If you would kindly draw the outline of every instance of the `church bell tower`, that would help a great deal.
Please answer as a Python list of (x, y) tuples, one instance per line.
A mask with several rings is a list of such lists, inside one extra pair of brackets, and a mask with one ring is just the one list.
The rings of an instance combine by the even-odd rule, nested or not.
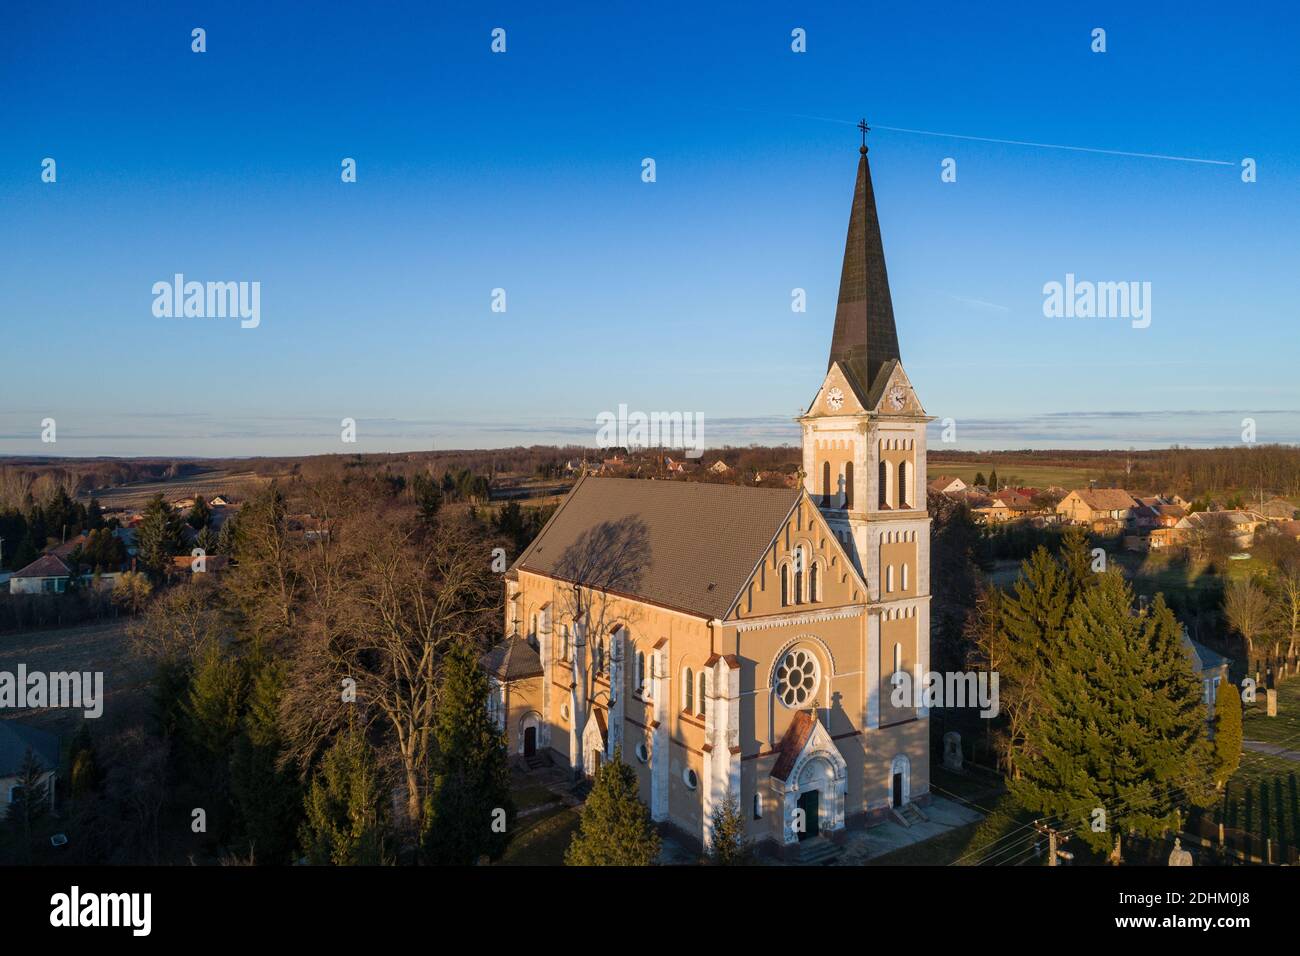
[[(926, 496), (926, 416), (902, 365), (865, 140), (865, 121), (850, 215), (827, 372), (811, 404), (798, 420), (801, 427), (804, 487), (854, 561), (869, 587), (870, 636), (884, 676), (904, 666), (920, 675), (928, 671), (929, 619), (929, 521)], [(888, 714), (876, 713), (876, 720), (887, 721)]]

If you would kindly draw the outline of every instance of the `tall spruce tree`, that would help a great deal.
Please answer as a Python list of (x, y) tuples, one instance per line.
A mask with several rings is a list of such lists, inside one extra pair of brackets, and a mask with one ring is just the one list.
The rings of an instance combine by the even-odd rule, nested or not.
[(508, 758), (505, 738), (488, 713), (489, 682), (471, 649), (457, 644), (447, 654), (434, 722), (435, 743), (430, 791), (424, 805), (423, 851), (431, 863), (470, 865), (482, 856), (497, 858), (506, 848), (516, 812), (510, 795)]
[(199, 531), (208, 527), (211, 517), (211, 510), (206, 500), (201, 496), (197, 496), (185, 520), (193, 530)]
[(1240, 763), (1242, 751), (1243, 727), (1242, 703), (1236, 687), (1226, 680), (1218, 685), (1215, 706), (1215, 735), (1214, 744), (1215, 766), (1215, 782), (1221, 790), (1228, 780), (1236, 771)]
[[(1013, 795), (1028, 809), (1078, 825), (1078, 836), (1099, 853), (1118, 845), (1118, 834), (1130, 831), (1152, 837), (1176, 823), (1178, 807), (1190, 802), (1204, 806), (1212, 797), (1209, 748), (1199, 683), (1182, 643), (1181, 630), (1161, 597), (1146, 614), (1134, 614), (1131, 589), (1118, 573), (1106, 573), (1077, 597), (1053, 660), (1043, 675), (1041, 704), (1031, 720), (1025, 748), (1019, 762), (1020, 778), (1009, 782)], [(1093, 828), (1098, 819), (1104, 819), (1104, 829)]]
[(638, 797), (638, 787), (635, 772), (622, 761), (621, 750), (616, 750), (613, 760), (602, 764), (596, 771), (594, 784), (582, 809), (579, 830), (575, 832), (565, 855), (565, 864), (572, 866), (647, 866), (655, 864), (660, 850), (660, 839), (651, 822), (648, 810)]
[(50, 812), (50, 796), (48, 787), (43, 778), (47, 769), (29, 746), (18, 771), (16, 784), (9, 794), (8, 812), (3, 822), (9, 842), (16, 852), (18, 862), (26, 864), (31, 862), (35, 834), (40, 823)]
[(1073, 588), (1062, 565), (1043, 547), (1039, 547), (1022, 563), (1021, 574), (1011, 590), (990, 601), (989, 615), (996, 622), (985, 664), (999, 672), (1000, 704), (1006, 720), (1006, 731), (1003, 737), (1003, 761), (1012, 776), (1019, 775), (1019, 756), (1025, 746), (1031, 723), (1039, 707), (1044, 671), (1051, 666), (1062, 638), (1070, 609)]
[(319, 772), (310, 785), (305, 801), (305, 821), (300, 830), (300, 838), (307, 861), (314, 865), (382, 865), (390, 863), (387, 844), (388, 796), (380, 778), (370, 746), (361, 731), (354, 728), (338, 738), (323, 758)]
[(1093, 570), (1093, 558), (1087, 533), (1079, 525), (1069, 525), (1063, 535), (1060, 546), (1059, 559), (1065, 571), (1068, 584), (1068, 599), (1072, 602), (1081, 590), (1095, 583), (1097, 572)]
[(296, 847), (295, 836), (303, 814), (303, 792), (291, 768), (282, 765), (281, 756), (284, 744), (279, 721), (279, 708), (286, 682), (287, 670), (282, 660), (270, 659), (260, 665), (253, 680), (247, 708), (231, 760), (231, 791), (241, 830), (249, 845), (251, 856), (260, 863), (277, 864), (289, 862)]
[(183, 552), (182, 522), (160, 493), (149, 499), (136, 533), (137, 559), (141, 567), (156, 576), (163, 574), (170, 565), (172, 557)]

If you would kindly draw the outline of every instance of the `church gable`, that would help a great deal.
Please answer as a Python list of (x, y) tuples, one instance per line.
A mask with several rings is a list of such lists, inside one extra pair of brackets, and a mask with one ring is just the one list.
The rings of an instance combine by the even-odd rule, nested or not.
[(813, 610), (859, 604), (866, 600), (867, 590), (846, 550), (819, 510), (806, 494), (801, 494), (798, 503), (779, 528), (758, 566), (742, 589), (725, 619), (736, 620), (803, 610)]
[(838, 362), (833, 362), (807, 411), (807, 417), (820, 417), (854, 415), (862, 414), (867, 410), (855, 387)]
[(867, 399), (871, 412), (881, 415), (922, 416), (926, 414), (899, 360), (891, 360), (882, 367)]

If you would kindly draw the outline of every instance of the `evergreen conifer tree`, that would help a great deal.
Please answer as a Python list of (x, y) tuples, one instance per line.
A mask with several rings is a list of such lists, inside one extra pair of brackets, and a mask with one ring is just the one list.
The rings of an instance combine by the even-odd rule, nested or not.
[(261, 665), (253, 681), (247, 708), (231, 760), (231, 792), (243, 834), (249, 843), (252, 856), (259, 862), (273, 864), (288, 863), (295, 849), (294, 837), (303, 812), (303, 795), (294, 773), (280, 762), (283, 741), (279, 721), (279, 707), (286, 681), (286, 668), (282, 661), (272, 659)]
[(651, 822), (648, 810), (639, 798), (635, 772), (623, 762), (621, 752), (616, 750), (613, 760), (602, 764), (596, 771), (594, 784), (582, 809), (579, 830), (574, 834), (565, 856), (566, 866), (647, 866), (655, 864), (660, 848), (660, 839)]
[(1215, 736), (1214, 743), (1216, 784), (1221, 789), (1238, 768), (1241, 759), (1243, 732), (1241, 699), (1236, 687), (1226, 680), (1218, 685), (1215, 706)]
[(1078, 836), (1096, 851), (1109, 850), (1118, 834), (1131, 830), (1150, 837), (1175, 824), (1178, 807), (1189, 801), (1203, 805), (1211, 798), (1210, 755), (1199, 685), (1181, 639), (1178, 623), (1160, 598), (1149, 612), (1138, 616), (1132, 609), (1132, 592), (1119, 573), (1107, 573), (1080, 594), (1071, 611), (1060, 646), (1043, 676), (1042, 702), (1032, 718), (1019, 766), (1021, 777), (1010, 782), (1012, 793), (1024, 807), (1078, 825)]
[(489, 681), (470, 648), (457, 644), (447, 655), (434, 723), (435, 746), (431, 790), (425, 802), (423, 846), (428, 859), (439, 864), (470, 865), (484, 855), (494, 858), (504, 852), (516, 814), (509, 790), (509, 768), (505, 737), (488, 712)]
[(711, 864), (724, 866), (747, 865), (752, 859), (752, 844), (745, 836), (745, 821), (734, 795), (728, 790), (723, 801), (716, 806), (712, 814), (712, 826), (708, 859)]
[(387, 849), (388, 797), (380, 778), (369, 744), (359, 730), (353, 728), (338, 738), (323, 758), (319, 772), (310, 785), (305, 801), (305, 821), (300, 830), (300, 838), (307, 860), (314, 865), (381, 865), (390, 862)]
[(170, 566), (172, 557), (183, 552), (182, 522), (160, 493), (148, 501), (136, 533), (137, 559), (141, 568), (155, 575), (161, 575)]

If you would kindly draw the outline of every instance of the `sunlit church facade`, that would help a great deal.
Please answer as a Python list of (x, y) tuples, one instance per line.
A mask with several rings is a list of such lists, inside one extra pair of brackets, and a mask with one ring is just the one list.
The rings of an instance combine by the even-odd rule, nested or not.
[(738, 802), (752, 838), (790, 854), (802, 841), (839, 837), (850, 828), (929, 801), (929, 722), (926, 707), (894, 706), (890, 677), (899, 670), (910, 672), (914, 685), (929, 668), (929, 517), (926, 511), (926, 415), (902, 366), (867, 153), (863, 146), (858, 164), (827, 370), (799, 423), (802, 430), (802, 488), (770, 489), (688, 482), (583, 477), (507, 574), (505, 641), (484, 658), (495, 688), (492, 705), (514, 756), (534, 766), (548, 761), (587, 775), (617, 754), (634, 769), (654, 821), (707, 845), (713, 812), (729, 794)]

